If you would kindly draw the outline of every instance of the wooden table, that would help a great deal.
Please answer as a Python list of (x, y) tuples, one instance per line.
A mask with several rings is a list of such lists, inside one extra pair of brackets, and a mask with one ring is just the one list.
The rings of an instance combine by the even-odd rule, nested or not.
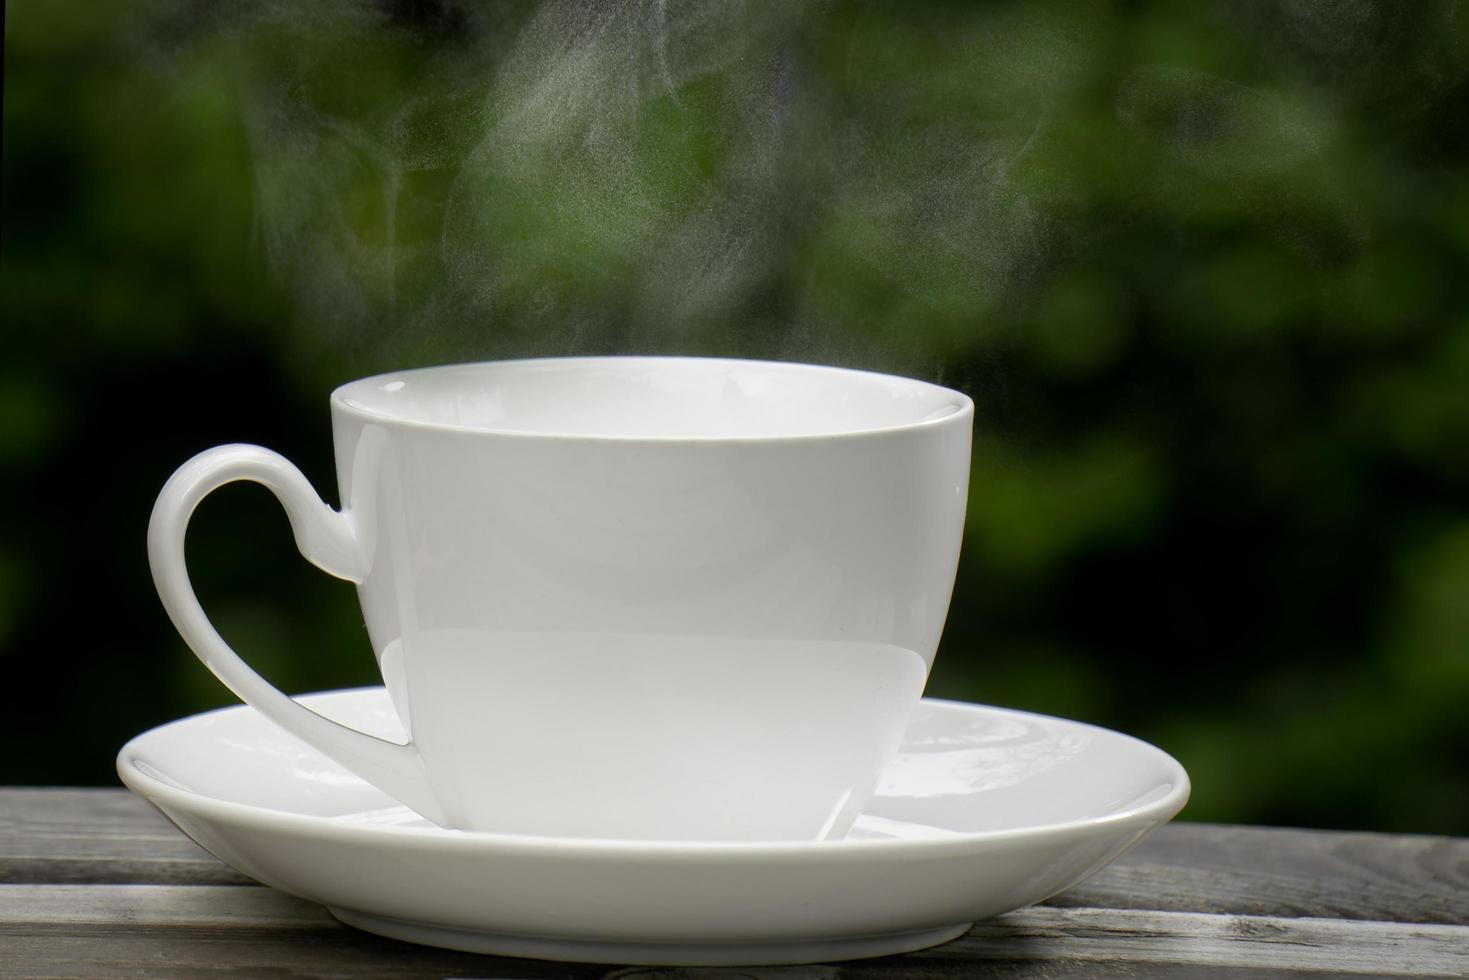
[(979, 924), (956, 942), (910, 955), (819, 966), (725, 970), (626, 968), (483, 957), (394, 942), (343, 927), (318, 906), (251, 883), (198, 848), (143, 801), (122, 790), (0, 789), (0, 977), (558, 977), (783, 977), (795, 980), (832, 978), (1063, 977), (1469, 976), (1469, 839), (1188, 824), (1166, 826), (1117, 863), (1047, 903)]

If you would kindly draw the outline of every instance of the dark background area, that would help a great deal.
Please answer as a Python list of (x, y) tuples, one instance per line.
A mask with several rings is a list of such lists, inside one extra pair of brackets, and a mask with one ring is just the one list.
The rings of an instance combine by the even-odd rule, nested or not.
[[(172, 469), (208, 445), (249, 440), (282, 451), (334, 500), (327, 394), (336, 384), (377, 371), (458, 360), (585, 353), (705, 354), (817, 361), (909, 374), (964, 389), (978, 405), (970, 510), (958, 586), (928, 694), (1022, 707), (1112, 726), (1158, 743), (1188, 767), (1196, 788), (1185, 818), (1469, 834), (1469, 16), (1452, 1), (1073, 2), (766, 5), (658, 3), (476, 5), (439, 0), (62, 5), (26, 0), (5, 5), (3, 213), (0, 230), (0, 725), (3, 784), (112, 784), (116, 748), (143, 728), (232, 700), (174, 635), (151, 588), (143, 537), (153, 498)], [(188, 548), (198, 593), (223, 634), (272, 681), (293, 692), (374, 682), (374, 669), (352, 589), (307, 567), (267, 492), (235, 485), (214, 495), (195, 518)]]

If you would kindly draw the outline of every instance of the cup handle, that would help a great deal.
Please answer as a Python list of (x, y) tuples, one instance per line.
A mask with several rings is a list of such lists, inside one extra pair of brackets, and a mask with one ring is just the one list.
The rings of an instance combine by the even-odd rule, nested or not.
[(244, 480), (260, 483), (272, 491), (286, 511), (299, 549), (307, 560), (333, 576), (360, 584), (367, 570), (350, 513), (334, 511), (320, 499), (302, 473), (283, 456), (257, 445), (237, 444), (212, 448), (190, 459), (169, 478), (153, 508), (148, 531), (148, 554), (154, 582), (169, 617), (194, 654), (237, 696), (289, 732), (423, 816), (442, 825), (446, 817), (430, 789), (420, 755), (413, 743), (396, 743), (343, 726), (299, 704), (264, 680), (226, 644), (207, 618), (192, 588), (185, 561), (185, 535), (191, 515), (204, 496), (227, 483)]

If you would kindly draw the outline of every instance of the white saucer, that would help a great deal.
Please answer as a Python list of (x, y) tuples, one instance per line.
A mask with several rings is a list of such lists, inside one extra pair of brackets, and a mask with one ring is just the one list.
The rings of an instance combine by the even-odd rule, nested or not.
[[(804, 843), (690, 843), (548, 838), (465, 833), (433, 827), (244, 706), (175, 721), (131, 740), (118, 755), (122, 781), (157, 806), (202, 846), (249, 877), (326, 906), (340, 921), (384, 936), (474, 952), (586, 962), (675, 965), (806, 963), (908, 952), (963, 935), (972, 922), (1042, 900), (1098, 870), (1176, 814), (1189, 796), (1189, 780), (1177, 761), (1143, 742), (1099, 728), (1042, 716), (953, 702), (924, 700), (878, 793), (846, 841)], [(403, 737), (385, 692), (376, 688), (311, 695), (301, 699), (329, 717), (387, 737)]]

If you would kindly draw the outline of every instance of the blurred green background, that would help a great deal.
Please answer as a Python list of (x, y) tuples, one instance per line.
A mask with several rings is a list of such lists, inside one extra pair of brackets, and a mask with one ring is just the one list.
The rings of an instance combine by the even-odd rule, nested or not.
[[(818, 361), (915, 375), (966, 390), (979, 408), (967, 533), (951, 618), (928, 692), (1082, 718), (1140, 735), (1174, 753), (1194, 775), (1193, 819), (1469, 834), (1469, 18), (1450, 0), (1219, 0), (974, 3), (459, 3), (448, 0), (13, 2), (5, 5), (0, 387), (0, 783), (115, 784), (111, 759), (123, 740), (155, 723), (233, 700), (181, 645), (154, 598), (143, 551), (152, 498), (175, 465), (207, 445), (252, 440), (285, 452), (334, 500), (327, 394), (337, 383), (378, 371), (447, 361), (580, 353), (684, 353)], [(298, 691), (372, 682), (374, 669), (352, 589), (306, 567), (266, 491), (236, 485), (200, 509), (188, 545), (197, 588), (224, 635), (277, 684)]]

